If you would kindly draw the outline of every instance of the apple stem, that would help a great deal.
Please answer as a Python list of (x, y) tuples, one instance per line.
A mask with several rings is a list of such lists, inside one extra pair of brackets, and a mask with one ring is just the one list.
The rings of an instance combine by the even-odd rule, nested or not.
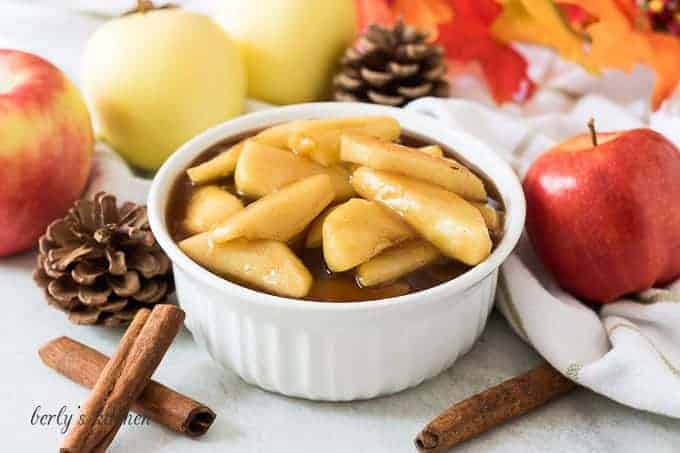
[(137, 12), (142, 13), (144, 13), (155, 8), (151, 0), (138, 0), (137, 3)]
[(598, 146), (597, 136), (595, 126), (595, 122), (593, 118), (590, 118), (590, 119), (587, 124), (590, 131), (592, 143), (594, 147)]

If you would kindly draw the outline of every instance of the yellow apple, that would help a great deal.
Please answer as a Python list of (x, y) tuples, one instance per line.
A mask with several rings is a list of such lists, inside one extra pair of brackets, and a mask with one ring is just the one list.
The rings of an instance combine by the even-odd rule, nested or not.
[(222, 28), (206, 16), (173, 8), (142, 11), (120, 17), (105, 24), (96, 31), (87, 44), (82, 63), (82, 84), (93, 118), (95, 130), (99, 137), (109, 143), (134, 166), (147, 170), (155, 170), (184, 142), (206, 129), (242, 113), (244, 108), (246, 87), (245, 68), (236, 45)]
[(318, 1), (302, 0), (220, 0), (218, 20), (240, 44), (247, 65), (249, 81), (249, 96), (276, 104), (299, 103), (322, 99), (329, 94), (332, 75), (336, 71), (339, 60), (346, 48), (352, 44), (356, 34), (356, 12), (353, 0), (322, 0)]

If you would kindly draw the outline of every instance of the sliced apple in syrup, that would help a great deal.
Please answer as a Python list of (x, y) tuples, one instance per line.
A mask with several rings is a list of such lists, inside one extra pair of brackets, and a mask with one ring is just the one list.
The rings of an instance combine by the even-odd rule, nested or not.
[(259, 289), (281, 296), (300, 298), (308, 294), (313, 282), (313, 278), (309, 271), (296, 255), (283, 243), (271, 240), (260, 240), (250, 241), (243, 239), (234, 240), (222, 245), (213, 244), (209, 233), (203, 233), (191, 237), (180, 242), (179, 246), (188, 256), (199, 264), (218, 275), (248, 284)]
[(487, 195), (482, 180), (464, 166), (445, 161), (444, 159), (431, 156), (419, 150), (361, 135), (343, 135), (341, 149), (341, 159), (346, 162), (351, 162), (379, 170), (393, 172), (435, 184), (460, 195), (464, 198), (477, 201), (486, 201)]
[(430, 146), (425, 146), (418, 148), (418, 151), (420, 151), (431, 156), (439, 158), (443, 158), (444, 156), (443, 150), (442, 150), (440, 146), (436, 145), (428, 145)]
[(305, 248), (316, 248), (322, 246), (322, 230), (323, 224), (326, 218), (336, 206), (331, 206), (324, 211), (311, 223), (307, 233), (305, 244)]
[(326, 175), (316, 175), (291, 184), (252, 203), (212, 230), (212, 238), (217, 243), (224, 243), (237, 238), (256, 239), (270, 239), (285, 242), (290, 240), (305, 229), (313, 219), (319, 215), (334, 199), (335, 193), (330, 178)]
[(339, 165), (331, 167), (325, 167), (284, 149), (248, 140), (238, 161), (235, 173), (235, 181), (237, 190), (244, 195), (255, 198), (262, 197), (298, 180), (311, 176), (323, 174), (330, 176), (335, 192), (335, 201), (344, 201), (353, 196), (354, 190), (349, 182), (349, 171)]
[(352, 268), (368, 260), (382, 251), (392, 246), (415, 236), (414, 230), (397, 215), (378, 203), (357, 198), (354, 198), (334, 208), (325, 219), (322, 226), (323, 248), (324, 258), (329, 269), (334, 272), (341, 272)]
[(479, 210), (482, 215), (489, 230), (496, 232), (500, 232), (502, 229), (502, 215), (497, 210), (485, 203), (474, 202), (470, 203)]
[(492, 243), (483, 217), (478, 209), (459, 196), (438, 186), (401, 175), (382, 171), (362, 166), (352, 174), (352, 183), (357, 192), (364, 198), (380, 202), (397, 213), (426, 239), (438, 248), (444, 255), (472, 266), (480, 263), (490, 254)]
[(340, 160), (340, 143), (341, 135), (347, 133), (357, 133), (390, 141), (396, 140), (401, 134), (400, 124), (393, 118), (386, 116), (360, 116), (335, 119), (325, 119), (302, 121), (291, 128), (292, 132), (288, 140), (288, 147), (301, 156), (305, 156), (325, 166), (336, 165)]
[(243, 209), (243, 204), (237, 197), (225, 190), (215, 185), (198, 188), (192, 195), (188, 203), (184, 225), (191, 233), (195, 234), (211, 230), (217, 225), (225, 221), (237, 212)]
[(298, 125), (309, 120), (296, 120), (276, 125), (268, 128), (262, 131), (253, 137), (253, 140), (260, 143), (281, 148), (287, 148), (288, 144), (289, 138)]
[(212, 159), (196, 166), (187, 169), (187, 174), (194, 185), (211, 182), (231, 176), (235, 169), (238, 160), (245, 142), (240, 142)]
[(374, 286), (395, 280), (433, 262), (441, 255), (438, 249), (428, 242), (421, 239), (414, 239), (397, 245), (386, 250), (357, 267), (356, 277), (359, 284), (363, 286)]

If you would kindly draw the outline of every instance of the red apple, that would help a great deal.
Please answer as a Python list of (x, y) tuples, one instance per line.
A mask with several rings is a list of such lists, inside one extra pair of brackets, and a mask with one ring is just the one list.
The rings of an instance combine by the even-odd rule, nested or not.
[(0, 256), (9, 255), (32, 247), (51, 221), (63, 215), (83, 191), (90, 170), (94, 141), (90, 118), (84, 102), (76, 88), (58, 68), (37, 56), (18, 51), (0, 49)]
[(680, 151), (663, 136), (649, 129), (636, 129), (624, 132), (597, 134), (597, 146), (593, 145), (593, 134), (578, 136), (544, 153), (534, 162), (523, 182), (527, 203), (527, 230), (538, 256), (551, 271), (560, 286), (577, 296), (594, 302), (609, 303), (622, 296), (668, 282), (680, 276)]

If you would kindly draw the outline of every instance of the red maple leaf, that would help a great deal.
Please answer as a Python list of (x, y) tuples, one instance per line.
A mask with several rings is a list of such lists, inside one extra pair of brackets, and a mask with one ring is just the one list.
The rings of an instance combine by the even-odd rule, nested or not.
[(523, 56), (510, 46), (497, 40), (491, 35), (490, 27), (501, 10), (495, 0), (448, 0), (454, 11), (454, 17), (452, 21), (439, 25), (439, 33), (438, 42), (443, 45), (449, 58), (460, 61), (467, 62), (475, 61), (479, 63), (488, 86), (496, 102), (501, 103), (511, 101), (520, 103), (525, 101), (533, 94), (534, 85), (527, 73), (528, 65)]

